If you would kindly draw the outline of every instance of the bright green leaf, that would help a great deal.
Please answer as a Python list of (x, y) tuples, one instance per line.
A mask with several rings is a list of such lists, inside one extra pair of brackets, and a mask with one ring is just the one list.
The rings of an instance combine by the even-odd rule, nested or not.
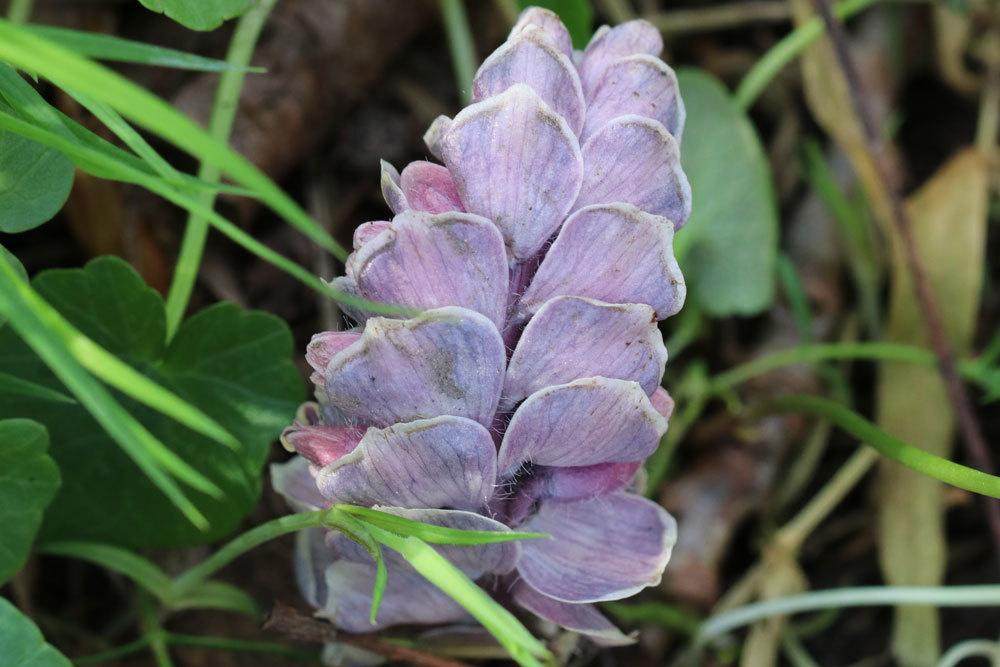
[(590, 0), (517, 0), (518, 9), (522, 10), (530, 6), (537, 6), (549, 9), (558, 14), (569, 31), (572, 38), (574, 47), (581, 49), (587, 45), (593, 33), (593, 13)]
[(48, 221), (60, 210), (68, 197), (73, 180), (74, 168), (72, 162), (60, 153), (10, 132), (0, 131), (0, 232), (13, 233), (22, 232), (36, 227)]
[[(72, 470), (46, 517), (42, 530), (42, 540), (89, 540), (130, 547), (166, 547), (209, 541), (228, 533), (254, 504), (259, 493), (261, 472), (270, 442), (291, 419), (303, 395), (301, 380), (292, 360), (292, 341), (286, 325), (275, 317), (257, 312), (245, 312), (230, 303), (212, 306), (184, 322), (169, 347), (165, 342), (164, 302), (126, 263), (114, 258), (101, 258), (80, 269), (47, 271), (37, 277), (32, 285), (47, 301), (86, 336), (211, 417), (242, 443), (240, 451), (229, 450), (154, 410), (123, 397), (120, 402), (175, 454), (224, 491), (219, 500), (193, 491), (190, 497), (212, 525), (209, 533), (195, 530), (81, 407), (5, 395), (0, 398), (0, 417), (16, 414), (33, 417), (48, 426), (53, 440), (52, 455), (63, 469)], [(62, 389), (54, 377), (11, 331), (0, 330), (0, 370), (53, 389)]]
[[(16, 256), (0, 244), (0, 261), (6, 262), (13, 267), (20, 277), (27, 279), (27, 274), (23, 265)], [(4, 325), (5, 320), (4, 316), (0, 312), (0, 326)]]
[(0, 585), (21, 568), (26, 560), (36, 533), (41, 523), (44, 510), (52, 500), (60, 484), (59, 469), (48, 454), (48, 435), (42, 424), (26, 419), (0, 420)]
[(360, 519), (365, 523), (374, 525), (402, 536), (413, 536), (429, 543), (455, 545), (476, 545), (500, 543), (528, 539), (542, 539), (550, 537), (545, 533), (503, 531), (470, 530), (450, 528), (416, 521), (382, 511), (351, 505), (336, 505), (339, 509)]
[(4, 598), (0, 598), (0, 658), (4, 667), (72, 667), (71, 662), (56, 649), (47, 643), (35, 624)]
[(226, 20), (239, 16), (251, 6), (253, 0), (139, 0), (142, 5), (151, 10), (158, 13), (163, 13), (177, 22), (192, 30), (207, 31), (218, 27)]
[(705, 72), (691, 68), (683, 68), (677, 73), (687, 113), (681, 151), (682, 164), (692, 186), (693, 210), (689, 222), (676, 236), (675, 249), (682, 267), (691, 298), (707, 313), (714, 316), (751, 315), (766, 309), (774, 297), (778, 233), (778, 217), (769, 165), (759, 138), (747, 115), (738, 109), (729, 93), (721, 83)]

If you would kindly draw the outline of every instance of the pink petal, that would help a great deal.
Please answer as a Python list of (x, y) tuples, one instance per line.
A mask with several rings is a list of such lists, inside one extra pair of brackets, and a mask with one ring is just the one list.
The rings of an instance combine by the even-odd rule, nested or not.
[(487, 220), (475, 215), (454, 212), (435, 215), (412, 211), (397, 216), (386, 231), (368, 243), (352, 256), (349, 273), (356, 281), (361, 295), (372, 301), (422, 308), (460, 306), (474, 310), (490, 318), (497, 327), (502, 327), (506, 311), (508, 267), (503, 239), (496, 227)]
[(536, 491), (540, 498), (553, 498), (565, 500), (585, 499), (625, 489), (631, 484), (642, 465), (641, 461), (640, 462), (606, 463), (580, 467), (556, 468), (539, 468), (539, 479), (541, 483)]
[(331, 331), (323, 332), (313, 335), (306, 349), (306, 360), (314, 370), (313, 383), (322, 384), (321, 380), (317, 381), (317, 377), (321, 378), (333, 356), (340, 351), (360, 339), (362, 333), (358, 330), (350, 331)]
[(439, 145), (443, 159), (455, 180), (467, 210), (490, 219), (500, 228), (508, 248), (515, 259), (524, 260), (534, 255), (559, 227), (577, 197), (582, 177), (582, 158), (576, 138), (563, 118), (551, 110), (530, 87), (519, 84), (500, 94), (466, 108), (454, 119)]
[(575, 134), (579, 134), (583, 126), (585, 107), (583, 92), (575, 67), (569, 58), (553, 44), (542, 28), (532, 25), (526, 27), (511, 38), (484, 61), (477, 72), (473, 85), (473, 100), (477, 102), (499, 94), (518, 83), (527, 85), (555, 112), (565, 119)]
[(582, 296), (611, 303), (642, 303), (651, 306), (660, 320), (674, 314), (683, 306), (686, 290), (680, 270), (673, 256), (673, 226), (664, 218), (646, 213), (628, 204), (613, 204), (587, 207), (573, 214), (565, 223), (518, 306), (522, 315), (535, 312), (549, 299), (562, 295)]
[(651, 396), (651, 402), (654, 407), (664, 418), (669, 420), (675, 407), (674, 401), (667, 391), (663, 387), (658, 387)]
[(639, 496), (623, 493), (614, 493), (583, 501), (543, 500), (536, 514), (517, 529), (549, 533), (553, 539), (523, 541), (518, 571), (525, 583), (546, 596), (568, 603), (586, 603), (626, 598), (648, 586), (657, 585), (670, 556), (677, 534), (676, 522), (660, 505)]
[(365, 432), (361, 429), (350, 426), (333, 426), (320, 424), (306, 425), (296, 423), (283, 431), (280, 438), (283, 446), (298, 453), (315, 466), (321, 468), (331, 464), (352, 452), (361, 440)]
[(593, 135), (612, 119), (624, 115), (636, 115), (648, 117), (658, 121), (679, 141), (684, 123), (685, 111), (679, 92), (677, 80), (673, 70), (657, 58), (647, 55), (636, 55), (617, 60), (606, 69), (603, 76), (588, 96), (587, 116), (581, 139), (585, 140)]
[(484, 506), (493, 494), (496, 481), (496, 450), (490, 433), (477, 422), (459, 417), (445, 416), (394, 425), (383, 429), (370, 428), (355, 449), (320, 471), (316, 482), (324, 496), (334, 501), (365, 505), (384, 504), (409, 508), (434, 508), (447, 507), (465, 510), (475, 510)]
[(691, 213), (691, 188), (681, 166), (679, 148), (675, 140), (657, 120), (635, 115), (626, 115), (611, 120), (598, 130), (583, 146), (584, 168), (584, 180), (575, 209), (594, 204), (622, 202), (631, 204), (649, 213), (667, 218), (679, 229)]
[(638, 382), (647, 394), (652, 393), (660, 383), (667, 357), (653, 309), (645, 304), (610, 304), (586, 298), (560, 296), (547, 301), (530, 321), (521, 336), (508, 365), (503, 402), (508, 409), (532, 393), (545, 387), (587, 377), (600, 376)]
[(389, 221), (384, 221), (380, 220), (366, 222), (358, 226), (355, 230), (353, 237), (353, 248), (357, 250), (390, 226)]
[(579, 69), (584, 88), (588, 97), (600, 81), (610, 65), (621, 58), (638, 54), (646, 54), (658, 57), (663, 48), (662, 38), (658, 29), (646, 20), (633, 20), (611, 28), (604, 26), (596, 32), (585, 50)]
[(452, 120), (446, 116), (442, 115), (436, 118), (425, 133), (423, 139), (425, 144), (432, 155), (439, 159), (443, 159), (441, 142), (448, 131), (452, 124)]
[(332, 359), (327, 369), (326, 391), (329, 403), (347, 418), (360, 423), (388, 426), (395, 423), (446, 415), (468, 417), (488, 427), (492, 421), (502, 386), (506, 357), (503, 342), (496, 328), (490, 320), (472, 310), (454, 307), (426, 311), (414, 319), (402, 320), (374, 317), (368, 320), (361, 340), (340, 352)]
[(518, 605), (545, 620), (569, 630), (584, 635), (598, 646), (622, 646), (634, 644), (636, 640), (634, 636), (625, 635), (591, 604), (572, 604), (559, 601), (544, 595), (522, 582), (518, 582), (513, 589), (513, 598)]
[(521, 13), (508, 38), (509, 40), (532, 26), (536, 26), (541, 29), (549, 40), (564, 54), (569, 58), (573, 57), (572, 41), (568, 31), (556, 13), (550, 10), (538, 7), (528, 7)]
[(404, 168), (400, 178), (400, 186), (410, 207), (415, 210), (433, 213), (441, 213), (453, 211), (464, 211), (456, 186), (448, 170), (443, 166), (424, 161), (417, 161), (411, 163)]
[(529, 396), (515, 412), (504, 436), (498, 456), (501, 475), (507, 477), (513, 474), (526, 462), (541, 466), (577, 467), (609, 462), (629, 462), (640, 461), (652, 453), (667, 426), (666, 420), (654, 409), (642, 388), (635, 382), (597, 377), (545, 388)]

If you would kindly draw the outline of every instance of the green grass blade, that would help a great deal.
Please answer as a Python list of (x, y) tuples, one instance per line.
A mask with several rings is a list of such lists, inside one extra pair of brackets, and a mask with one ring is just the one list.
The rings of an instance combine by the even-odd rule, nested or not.
[(25, 25), (24, 29), (37, 36), (60, 45), (82, 56), (99, 60), (167, 67), (177, 69), (212, 72), (222, 72), (236, 69), (241, 71), (264, 72), (263, 68), (239, 67), (221, 60), (213, 59), (173, 49), (108, 35), (74, 30), (60, 27), (32, 24)]
[(204, 217), (217, 229), (232, 240), (257, 256), (287, 273), (314, 290), (337, 301), (360, 309), (379, 314), (410, 317), (418, 313), (417, 309), (374, 302), (360, 298), (333, 288), (307, 270), (261, 243), (209, 207), (205, 206), (187, 193), (179, 190), (162, 178), (132, 164), (127, 160), (120, 160), (99, 150), (64, 137), (4, 112), (0, 112), (0, 129), (8, 130), (63, 152), (83, 169), (94, 168), (96, 175), (139, 185), (159, 195), (180, 207)]
[(408, 563), (429, 581), (451, 597), (483, 625), (509, 653), (514, 660), (524, 667), (541, 667), (542, 663), (539, 659), (550, 661), (551, 657), (547, 649), (509, 612), (432, 547), (416, 537), (402, 537), (369, 524), (369, 531), (376, 540), (401, 554)]
[(34, 313), (60, 340), (63, 345), (83, 367), (100, 379), (138, 401), (172, 418), (191, 429), (233, 449), (239, 449), (240, 442), (209, 416), (177, 395), (143, 375), (92, 341), (75, 328), (42, 298), (27, 286), (23, 286), (21, 296)]
[(44, 77), (61, 87), (74, 89), (108, 105), (133, 122), (160, 136), (205, 162), (214, 165), (239, 184), (256, 192), (260, 200), (313, 241), (342, 260), (346, 259), (347, 251), (307, 214), (299, 205), (253, 164), (223, 143), (211, 137), (206, 131), (163, 100), (112, 71), (56, 44), (7, 21), (0, 20), (0, 59)]
[(260, 618), (260, 610), (254, 598), (238, 587), (219, 581), (206, 581), (179, 595), (175, 594), (171, 590), (171, 597), (164, 601), (167, 607), (172, 610), (197, 609), (211, 609), (237, 612), (255, 618)]
[(76, 405), (78, 401), (63, 393), (46, 386), (31, 382), (4, 372), (0, 372), (0, 393), (5, 393), (70, 405)]
[(141, 159), (147, 164), (158, 174), (169, 181), (181, 181), (181, 174), (175, 169), (130, 125), (116, 112), (108, 106), (68, 87), (65, 91), (88, 110), (120, 139)]
[(546, 539), (551, 537), (545, 533), (485, 531), (456, 529), (438, 526), (409, 519), (385, 512), (353, 505), (337, 504), (337, 508), (360, 519), (365, 523), (387, 530), (404, 537), (416, 537), (428, 543), (454, 545), (479, 545), (500, 543), (528, 539)]
[(817, 396), (797, 395), (787, 395), (766, 401), (760, 408), (762, 412), (790, 412), (808, 414), (826, 419), (848, 433), (872, 447), (884, 456), (923, 474), (964, 490), (995, 498), (1000, 499), (1000, 478), (929, 453), (890, 435), (850, 409), (835, 401)]
[(73, 558), (86, 561), (123, 575), (130, 579), (153, 595), (163, 603), (170, 598), (171, 580), (169, 576), (153, 563), (130, 551), (111, 545), (87, 542), (56, 542), (47, 544), (41, 549), (43, 553)]
[(7, 262), (0, 262), (0, 311), (8, 318), (8, 322), (78, 400), (146, 475), (194, 525), (204, 529), (208, 527), (207, 519), (182, 492), (171, 475), (197, 489), (214, 496), (221, 496), (221, 491), (205, 477), (178, 457), (157, 439), (116, 401), (107, 390), (80, 365), (58, 337), (36, 313), (25, 296), (33, 292)]

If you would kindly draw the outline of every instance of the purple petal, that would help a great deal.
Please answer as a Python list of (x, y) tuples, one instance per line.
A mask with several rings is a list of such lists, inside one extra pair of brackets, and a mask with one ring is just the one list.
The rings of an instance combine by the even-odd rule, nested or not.
[(509, 40), (532, 26), (536, 26), (542, 30), (550, 41), (564, 54), (569, 58), (573, 57), (572, 41), (569, 33), (557, 14), (550, 10), (538, 7), (530, 7), (522, 11), (507, 40)]
[(512, 37), (484, 61), (477, 73), (473, 83), (473, 100), (477, 102), (499, 94), (518, 83), (527, 85), (554, 111), (565, 119), (575, 134), (579, 134), (583, 126), (585, 107), (583, 92), (576, 69), (568, 56), (554, 44), (541, 27), (529, 25)]
[(520, 606), (541, 618), (571, 631), (585, 635), (598, 646), (622, 646), (634, 644), (636, 640), (634, 636), (625, 635), (591, 604), (572, 604), (556, 600), (540, 593), (522, 582), (518, 582), (514, 587), (512, 594), (515, 602)]
[(674, 314), (683, 306), (686, 290), (681, 273), (673, 254), (674, 228), (666, 219), (646, 213), (628, 204), (613, 204), (587, 207), (576, 212), (567, 220), (518, 306), (522, 315), (536, 311), (548, 300), (561, 295), (583, 296), (611, 303), (639, 303), (651, 306), (660, 320)]
[(564, 119), (549, 108), (530, 87), (519, 84), (487, 100), (471, 105), (458, 114), (440, 141), (442, 157), (453, 176), (467, 210), (490, 219), (500, 228), (511, 254), (518, 260), (524, 260), (536, 253), (560, 225), (577, 197), (582, 177), (582, 158), (577, 140)]
[[(328, 283), (333, 289), (355, 297), (361, 298), (358, 286), (354, 279), (348, 276), (341, 276), (334, 279)], [(365, 324), (370, 316), (368, 312), (342, 302), (337, 301), (337, 306), (343, 313), (361, 325)], [(356, 253), (352, 253), (348, 259), (350, 263)]]
[(334, 563), (334, 553), (327, 543), (326, 538), (328, 531), (322, 528), (310, 528), (296, 533), (295, 540), (294, 571), (299, 590), (309, 603), (316, 608), (322, 608), (327, 604), (327, 597), (326, 570)]
[(516, 411), (504, 436), (499, 453), (499, 468), (503, 477), (512, 476), (526, 461), (541, 466), (577, 467), (610, 462), (639, 462), (654, 451), (660, 437), (666, 430), (667, 422), (653, 407), (642, 388), (635, 382), (597, 377), (545, 388), (529, 396)]
[(326, 576), (328, 593), (325, 607), (316, 615), (330, 619), (341, 630), (356, 633), (365, 633), (400, 624), (434, 624), (466, 622), (470, 617), (457, 603), (426, 580), (409, 566), (401, 565), (389, 568), (388, 579), (383, 600), (374, 626), (369, 621), (375, 572), (374, 564), (340, 560), (327, 567)]
[(632, 204), (649, 213), (667, 218), (678, 228), (684, 224), (691, 213), (691, 190), (686, 176), (682, 170), (677, 142), (657, 120), (629, 114), (613, 119), (600, 128), (583, 146), (584, 166), (584, 182), (574, 209), (594, 204), (621, 202)]
[(611, 28), (604, 26), (596, 32), (586, 48), (579, 68), (582, 81), (588, 97), (599, 82), (610, 65), (621, 58), (639, 54), (646, 54), (658, 57), (663, 48), (662, 37), (656, 27), (644, 20), (633, 20)]
[(402, 213), (410, 208), (402, 189), (400, 185), (400, 175), (397, 169), (391, 164), (384, 160), (380, 162), (381, 168), (381, 188), (384, 200), (394, 214)]
[(490, 433), (476, 421), (458, 417), (446, 416), (394, 425), (384, 429), (370, 428), (354, 451), (321, 470), (316, 481), (323, 495), (334, 501), (365, 505), (384, 504), (410, 508), (433, 508), (446, 507), (474, 510), (484, 506), (492, 495), (496, 481), (496, 451)]
[(396, 216), (389, 228), (354, 254), (348, 272), (356, 281), (361, 295), (372, 301), (423, 308), (458, 306), (474, 310), (490, 318), (497, 327), (502, 327), (506, 311), (508, 268), (504, 241), (496, 227), (483, 217), (455, 212), (436, 215), (411, 211)]
[(282, 496), (293, 510), (297, 512), (304, 512), (329, 507), (329, 501), (320, 494), (316, 481), (311, 471), (309, 462), (301, 457), (295, 457), (284, 463), (270, 465), (271, 480), (273, 489)]
[(424, 161), (411, 162), (404, 169), (400, 178), (400, 186), (410, 207), (415, 210), (433, 213), (441, 213), (453, 211), (464, 211), (456, 186), (448, 170), (443, 166)]
[(680, 96), (676, 77), (672, 69), (656, 57), (645, 55), (636, 55), (617, 60), (606, 69), (603, 76), (588, 96), (587, 116), (581, 139), (586, 140), (612, 119), (624, 115), (636, 115), (648, 117), (658, 121), (679, 141), (683, 129), (685, 114), (683, 103)]
[(552, 540), (530, 540), (522, 542), (522, 555), (517, 569), (524, 581), (538, 592), (564, 602), (579, 603), (619, 599), (630, 596), (645, 587), (658, 584), (676, 539), (676, 522), (660, 505), (639, 496), (622, 493), (614, 493), (583, 501), (546, 500), (541, 503), (536, 514), (517, 529), (550, 533)]
[(368, 321), (361, 340), (337, 354), (328, 365), (326, 388), (329, 403), (347, 418), (359, 423), (386, 426), (396, 423), (444, 415), (467, 417), (488, 427), (492, 422), (503, 380), (506, 357), (503, 343), (495, 326), (484, 316), (463, 308), (450, 307), (426, 311), (416, 318), (403, 320), (374, 317)]
[(442, 148), (441, 144), (442, 140), (452, 124), (452, 119), (446, 116), (442, 115), (436, 118), (425, 133), (423, 139), (425, 144), (432, 155), (438, 159), (442, 159)]
[(507, 372), (503, 401), (504, 405), (510, 407), (541, 388), (587, 377), (600, 376), (638, 382), (647, 394), (651, 394), (659, 384), (668, 357), (652, 308), (644, 304), (610, 304), (586, 298), (560, 296), (547, 301), (527, 325), (511, 357)]

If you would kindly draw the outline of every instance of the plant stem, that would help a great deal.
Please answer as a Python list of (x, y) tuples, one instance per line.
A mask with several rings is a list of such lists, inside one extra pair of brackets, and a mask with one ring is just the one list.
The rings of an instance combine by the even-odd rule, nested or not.
[(739, 1), (715, 6), (686, 9), (678, 9), (647, 14), (643, 17), (649, 21), (661, 31), (670, 35), (697, 33), (744, 26), (749, 24), (781, 22), (789, 19), (790, 11), (787, 3), (782, 0), (739, 0)]
[(277, 518), (255, 527), (232, 540), (205, 560), (178, 576), (174, 581), (173, 587), (176, 593), (180, 593), (207, 579), (244, 553), (266, 542), (286, 534), (296, 532), (307, 528), (325, 526), (338, 529), (349, 523), (338, 520), (342, 511), (334, 509), (300, 513)]
[(988, 640), (967, 640), (952, 646), (941, 658), (935, 667), (956, 667), (969, 658), (980, 657), (991, 660), (994, 667), (1000, 664), (1000, 642)]
[[(816, 17), (791, 32), (768, 50), (744, 76), (734, 94), (735, 103), (742, 109), (749, 109), (774, 77), (809, 45), (823, 34), (824, 28), (822, 20)], [(845, 20), (879, 1), (877, 0), (846, 0), (837, 5), (834, 11), (839, 19)]]
[(929, 453), (890, 435), (856, 413), (836, 401), (817, 396), (801, 395), (784, 395), (764, 402), (760, 408), (761, 413), (776, 412), (792, 412), (809, 414), (827, 419), (845, 431), (875, 449), (884, 456), (919, 472), (956, 487), (996, 499), (1000, 499), (1000, 478), (988, 473), (961, 465), (949, 460)]
[(768, 618), (824, 609), (867, 606), (934, 605), (942, 607), (1000, 607), (1000, 585), (972, 585), (970, 586), (930, 587), (877, 586), (846, 588), (811, 592), (752, 604), (719, 614), (711, 618), (700, 628), (696, 643), (701, 648), (713, 639), (740, 627)]
[[(832, 360), (861, 359), (902, 362), (932, 367), (937, 359), (931, 351), (920, 347), (905, 344), (874, 342), (840, 342), (803, 345), (774, 352), (722, 372), (709, 380), (708, 390), (712, 394), (722, 394), (759, 375), (791, 365)], [(967, 379), (974, 380), (978, 378), (975, 362), (961, 361), (958, 369)]]
[[(837, 62), (846, 82), (851, 104), (862, 130), (865, 147), (875, 168), (875, 174), (889, 198), (890, 217), (902, 249), (913, 286), (937, 360), (937, 364), (968, 455), (984, 473), (992, 473), (993, 467), (990, 451), (965, 386), (961, 381), (954, 348), (946, 333), (938, 305), (926, 270), (922, 263), (911, 231), (912, 223), (896, 180), (892, 176), (886, 160), (887, 144), (862, 86), (859, 73), (850, 50), (843, 25), (834, 17), (828, 0), (813, 0), (818, 12), (826, 26)], [(995, 555), (1000, 560), (1000, 504), (994, 500), (983, 499), (983, 504), (994, 545)]]
[(34, 0), (10, 0), (7, 17), (12, 23), (26, 23), (29, 19), (32, 13)]
[(173, 667), (173, 662), (170, 655), (166, 640), (167, 634), (161, 626), (152, 598), (145, 591), (139, 590), (139, 602), (144, 634), (158, 667)]
[(168, 644), (176, 646), (197, 647), (225, 651), (276, 655), (290, 658), (301, 661), (319, 662), (320, 656), (315, 651), (305, 651), (281, 644), (272, 642), (250, 641), (218, 637), (167, 633), (166, 639)]
[(467, 104), (471, 101), (472, 91), (472, 84), (476, 69), (478, 60), (463, 0), (440, 0), (440, 7), (445, 26), (449, 48), (454, 69), (458, 88), (463, 104)]
[[(228, 142), (231, 132), (247, 67), (264, 24), (277, 0), (260, 0), (240, 18), (232, 38), (226, 60), (233, 67), (221, 74), (210, 118), (208, 131), (210, 136), (223, 142)], [(168, 341), (176, 331), (186, 310), (200, 265), (210, 225), (206, 218), (193, 213), (189, 215), (166, 305)], [(197, 177), (208, 183), (218, 183), (220, 176), (220, 168), (202, 161)], [(216, 192), (206, 191), (199, 195), (200, 203), (207, 207), (214, 206)]]
[(100, 665), (138, 652), (148, 647), (150, 642), (149, 638), (144, 636), (132, 642), (104, 651), (80, 657), (73, 660), (74, 665), (81, 666), (96, 664)]

